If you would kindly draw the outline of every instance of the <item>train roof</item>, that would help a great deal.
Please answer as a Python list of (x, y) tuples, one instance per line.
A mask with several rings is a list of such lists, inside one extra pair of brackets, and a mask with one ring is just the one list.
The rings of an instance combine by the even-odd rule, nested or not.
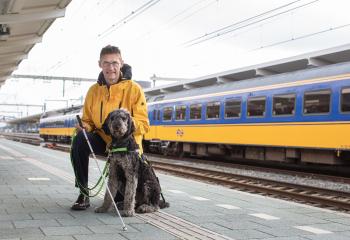
[(44, 112), (41, 117), (42, 118), (47, 118), (52, 116), (63, 115), (69, 114), (76, 113), (80, 112), (82, 108), (82, 105), (75, 105), (77, 106), (72, 106), (68, 108), (57, 109), (55, 110)]
[(26, 123), (38, 123), (40, 118), (42, 114), (40, 113), (41, 114), (36, 114), (24, 117), (11, 120), (7, 121), (6, 123), (10, 124), (11, 125), (21, 124)]
[(145, 89), (145, 94), (149, 102), (153, 102), (163, 97), (166, 98), (177, 95), (178, 92), (182, 97), (182, 93), (187, 94), (191, 93), (193, 91), (187, 91), (200, 88), (201, 92), (209, 86), (222, 88), (219, 86), (223, 84), (225, 89), (230, 83), (245, 80), (259, 79), (264, 81), (275, 75), (281, 76), (281, 74), (314, 68), (317, 69), (344, 62), (350, 62), (350, 44), (347, 44), (336, 47), (300, 55), (275, 61), (255, 65), (226, 71), (205, 76), (193, 79), (185, 79), (182, 81), (176, 83), (153, 88)]
[(310, 79), (333, 76), (337, 75), (350, 74), (350, 62), (343, 62), (345, 63), (340, 63), (317, 68), (313, 68), (286, 73), (278, 74), (270, 76), (261, 77), (249, 79), (211, 86), (207, 86), (199, 88), (164, 94), (159, 96), (156, 96), (148, 100), (149, 103), (187, 97), (192, 96), (204, 95), (213, 93), (217, 93), (235, 90), (247, 89), (279, 84), (294, 82)]

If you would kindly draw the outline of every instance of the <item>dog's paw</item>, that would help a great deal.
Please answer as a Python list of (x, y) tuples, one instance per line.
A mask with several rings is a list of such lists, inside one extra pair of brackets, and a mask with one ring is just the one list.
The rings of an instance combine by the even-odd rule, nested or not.
[(159, 203), (160, 210), (161, 209), (170, 207), (170, 203), (168, 202), (163, 201), (165, 200), (160, 200)]
[(143, 204), (137, 208), (136, 211), (138, 213), (150, 213), (158, 211), (160, 209), (156, 206), (145, 204)]
[(123, 217), (131, 217), (135, 215), (135, 211), (133, 210), (123, 210), (121, 214)]
[(101, 206), (102, 207), (99, 207), (95, 209), (95, 213), (104, 213), (108, 211), (109, 210), (105, 208)]

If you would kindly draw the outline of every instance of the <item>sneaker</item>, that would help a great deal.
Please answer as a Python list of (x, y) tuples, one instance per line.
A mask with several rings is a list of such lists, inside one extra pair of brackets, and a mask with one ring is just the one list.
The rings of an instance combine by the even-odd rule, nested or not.
[(75, 203), (72, 205), (71, 209), (74, 210), (85, 210), (89, 207), (90, 207), (89, 197), (87, 197), (80, 193), (80, 194), (77, 199)]

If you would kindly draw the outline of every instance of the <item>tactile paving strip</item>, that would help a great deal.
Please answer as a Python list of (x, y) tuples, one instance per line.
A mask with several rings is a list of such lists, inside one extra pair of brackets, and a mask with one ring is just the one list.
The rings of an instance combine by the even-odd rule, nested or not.
[(211, 231), (189, 222), (170, 214), (166, 213), (162, 211), (157, 212), (148, 214), (137, 215), (138, 218), (163, 230), (175, 236), (185, 240), (192, 240), (196, 239), (205, 240), (233, 240), (233, 239)]

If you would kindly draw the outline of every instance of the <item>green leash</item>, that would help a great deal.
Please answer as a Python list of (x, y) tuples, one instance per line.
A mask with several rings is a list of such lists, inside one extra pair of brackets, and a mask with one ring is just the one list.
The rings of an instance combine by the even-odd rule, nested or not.
[[(75, 177), (75, 182), (78, 187), (79, 187), (80, 191), (84, 196), (89, 197), (94, 197), (98, 195), (101, 191), (103, 187), (103, 177), (104, 175), (105, 179), (108, 175), (109, 167), (109, 163), (107, 162), (103, 170), (103, 176), (102, 175), (100, 177), (97, 182), (93, 187), (89, 188), (90, 187), (85, 187), (78, 181), (76, 169), (75, 169), (72, 157), (72, 149), (70, 152), (70, 157), (72, 166), (74, 171)], [(77, 131), (75, 129), (72, 136), (71, 146), (71, 150), (73, 145), (73, 144), (76, 140)], [(99, 187), (95, 194), (90, 195), (89, 193), (96, 189), (98, 187)], [(101, 183), (102, 181), (102, 185)]]

